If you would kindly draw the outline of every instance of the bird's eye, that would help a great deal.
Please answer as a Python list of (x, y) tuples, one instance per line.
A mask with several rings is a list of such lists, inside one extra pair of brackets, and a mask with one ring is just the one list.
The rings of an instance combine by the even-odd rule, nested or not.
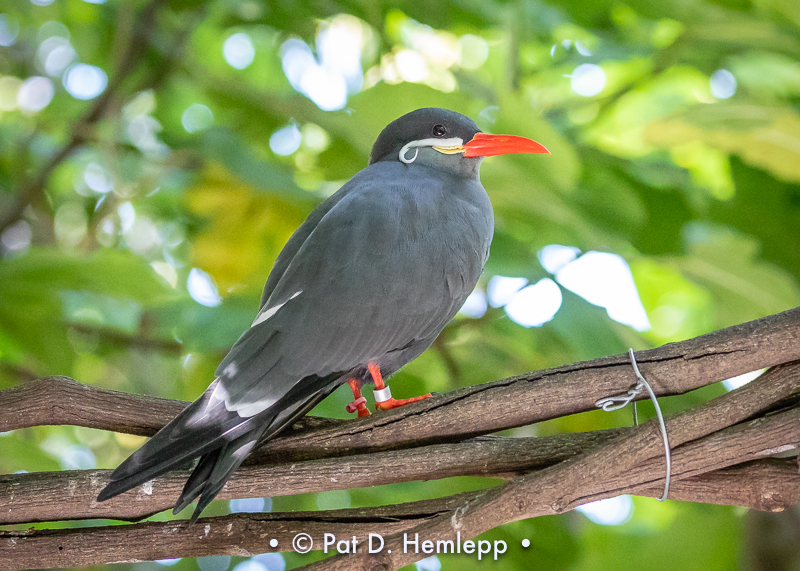
[(433, 134), (437, 137), (441, 137), (445, 135), (447, 131), (447, 129), (442, 125), (438, 124), (433, 127)]

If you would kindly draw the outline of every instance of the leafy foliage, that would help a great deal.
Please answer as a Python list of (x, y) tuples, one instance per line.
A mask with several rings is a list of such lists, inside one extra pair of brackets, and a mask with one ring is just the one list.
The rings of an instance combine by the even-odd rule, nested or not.
[[(797, 306), (800, 300), (800, 19), (795, 0), (632, 0), (628, 2), (535, 0), (467, 2), (239, 2), (180, 0), (158, 3), (13, 0), (3, 5), (0, 32), (0, 389), (39, 376), (63, 374), (95, 385), (193, 400), (212, 378), (215, 366), (253, 317), (268, 270), (285, 242), (314, 206), (365, 165), (372, 142), (386, 123), (415, 108), (438, 105), (470, 115), (486, 131), (531, 136), (549, 147), (552, 156), (503, 156), (486, 160), (481, 177), (494, 203), (497, 229), (491, 258), (478, 288), (484, 292), (493, 276), (519, 276), (533, 283), (548, 277), (560, 282), (563, 301), (553, 319), (540, 327), (523, 328), (498, 306), (477, 318), (459, 315), (432, 349), (396, 375), (397, 395), (446, 390), (560, 364), (679, 340)], [(736, 509), (636, 500), (632, 520), (618, 527), (601, 527), (577, 513), (510, 524), (486, 535), (509, 542), (509, 551), (496, 563), (441, 555), (442, 568), (591, 569), (650, 567), (725, 569), (738, 565), (744, 520)], [(561, 273), (539, 262), (543, 247), (554, 244), (617, 254), (627, 262), (651, 327), (636, 331), (568, 289)], [(115, 465), (142, 440), (65, 427), (31, 429), (0, 436), (0, 472)], [(273, 510), (372, 505), (433, 497), (493, 483), (455, 479), (313, 496), (275, 498)], [(593, 429), (629, 423), (628, 413), (595, 412), (521, 429), (517, 434)], [(336, 391), (314, 414), (343, 417), (347, 391)], [(109, 79), (92, 92), (92, 76), (79, 81), (77, 62), (91, 64)], [(666, 409), (677, 410), (708, 396), (708, 391), (668, 401)], [(309, 562), (311, 556), (285, 555), (289, 567)], [(194, 560), (181, 560), (173, 569), (197, 569)], [(207, 513), (227, 513), (227, 504), (217, 502)], [(330, 106), (345, 81), (347, 98)], [(119, 567), (156, 570), (156, 563)], [(589, 273), (583, 283), (602, 281)]]

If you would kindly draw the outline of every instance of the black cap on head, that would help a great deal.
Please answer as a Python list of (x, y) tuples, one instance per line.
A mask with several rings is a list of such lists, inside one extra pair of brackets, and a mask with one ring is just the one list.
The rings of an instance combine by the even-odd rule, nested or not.
[(459, 113), (445, 109), (432, 107), (419, 109), (406, 114), (387, 125), (380, 134), (372, 148), (369, 164), (384, 160), (399, 160), (399, 150), (409, 142), (426, 139), (442, 139), (461, 138), (464, 144), (471, 140), (480, 130), (471, 119)]

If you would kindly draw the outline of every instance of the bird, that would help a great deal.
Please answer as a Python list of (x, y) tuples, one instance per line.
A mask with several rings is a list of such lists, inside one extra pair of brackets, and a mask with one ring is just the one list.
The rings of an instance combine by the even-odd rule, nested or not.
[(488, 257), (494, 229), (493, 207), (478, 175), (484, 157), (520, 153), (549, 153), (543, 145), (522, 136), (484, 134), (469, 117), (443, 108), (421, 108), (399, 117), (384, 128), (372, 147), (368, 165), (312, 211), (287, 242), (269, 274), (256, 317), (219, 364), (214, 379), (202, 395), (118, 466), (97, 498), (102, 502), (199, 458), (174, 507), (175, 515), (199, 497), (191, 520), (193, 524), (254, 447), (272, 438), (346, 382), (355, 398), (346, 408), (361, 417), (370, 415), (361, 387), (373, 383), (377, 410), (385, 411), (427, 398), (430, 394), (404, 399), (394, 399), (385, 380), (428, 348), (459, 310), (479, 280)]

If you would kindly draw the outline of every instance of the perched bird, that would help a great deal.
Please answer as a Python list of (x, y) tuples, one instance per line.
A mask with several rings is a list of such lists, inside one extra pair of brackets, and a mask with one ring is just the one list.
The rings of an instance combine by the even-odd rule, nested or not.
[(370, 415), (360, 389), (363, 383), (375, 383), (376, 409), (387, 410), (429, 397), (394, 400), (384, 380), (422, 353), (453, 318), (475, 286), (488, 257), (493, 234), (493, 210), (488, 196), (478, 177), (483, 156), (517, 153), (549, 153), (542, 145), (523, 137), (483, 134), (472, 120), (458, 113), (438, 108), (422, 108), (398, 118), (382, 131), (372, 149), (368, 165), (311, 213), (286, 244), (267, 279), (258, 315), (216, 369), (216, 378), (205, 392), (115, 470), (108, 485), (99, 494), (98, 501), (109, 499), (167, 472), (194, 458), (200, 458), (175, 506), (175, 514), (200, 497), (191, 520), (195, 520), (256, 445), (271, 438), (347, 381), (356, 399), (346, 409), (361, 416)]

